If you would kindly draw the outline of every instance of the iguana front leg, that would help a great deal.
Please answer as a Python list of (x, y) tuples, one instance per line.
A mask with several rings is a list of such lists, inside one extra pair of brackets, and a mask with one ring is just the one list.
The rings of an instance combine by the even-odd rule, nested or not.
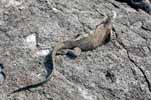
[[(59, 55), (66, 55), (72, 57), (78, 57), (81, 53), (82, 52), (80, 48), (78, 47), (73, 48), (75, 49), (68, 49), (57, 52), (56, 58), (57, 56), (56, 60), (59, 60), (60, 60)], [(60, 62), (61, 61), (59, 61), (59, 62)]]
[(61, 59), (60, 55), (66, 55), (72, 58), (74, 58), (78, 57), (81, 53), (82, 52), (80, 48), (79, 47), (75, 47), (75, 48), (71, 50), (71, 49), (64, 50), (58, 51), (56, 57), (55, 55), (56, 59), (55, 57), (56, 61), (56, 65), (57, 64), (61, 65), (62, 63), (62, 57)]
[(72, 57), (78, 57), (81, 53), (82, 52), (81, 48), (77, 47), (76, 47), (72, 50), (68, 50), (67, 56), (68, 55)]

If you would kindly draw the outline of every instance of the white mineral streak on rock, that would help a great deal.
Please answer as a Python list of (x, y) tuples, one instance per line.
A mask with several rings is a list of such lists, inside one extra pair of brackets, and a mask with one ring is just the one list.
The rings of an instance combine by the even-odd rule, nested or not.
[(51, 52), (47, 49), (45, 50), (41, 50), (36, 52), (36, 55), (39, 56), (45, 56), (49, 54)]
[(36, 35), (34, 34), (30, 34), (32, 35), (28, 35), (25, 39), (25, 46), (29, 47), (30, 48), (35, 48), (36, 46)]

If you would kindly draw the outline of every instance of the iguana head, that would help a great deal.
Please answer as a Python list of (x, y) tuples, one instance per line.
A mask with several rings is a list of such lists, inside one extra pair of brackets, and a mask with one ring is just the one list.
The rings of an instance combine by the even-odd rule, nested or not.
[(114, 11), (112, 11), (112, 14), (106, 14), (102, 22), (95, 27), (97, 28), (102, 27), (102, 25), (107, 28), (111, 28), (112, 26), (112, 24), (114, 20), (117, 16), (117, 13)]

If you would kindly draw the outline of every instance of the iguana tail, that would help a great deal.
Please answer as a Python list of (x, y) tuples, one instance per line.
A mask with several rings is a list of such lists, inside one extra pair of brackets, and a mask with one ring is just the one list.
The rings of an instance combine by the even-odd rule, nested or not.
[(43, 86), (42, 85), (50, 80), (54, 72), (55, 68), (55, 58), (57, 57), (55, 57), (58, 50), (62, 49), (63, 47), (64, 49), (64, 43), (60, 43), (53, 49), (52, 56), (51, 54), (53, 66), (52, 73), (48, 73), (48, 76), (47, 74), (46, 79), (38, 83), (29, 85), (21, 88), (17, 89), (10, 93), (8, 94), (13, 94), (14, 93), (23, 91), (28, 90), (32, 88), (35, 88), (39, 86)]

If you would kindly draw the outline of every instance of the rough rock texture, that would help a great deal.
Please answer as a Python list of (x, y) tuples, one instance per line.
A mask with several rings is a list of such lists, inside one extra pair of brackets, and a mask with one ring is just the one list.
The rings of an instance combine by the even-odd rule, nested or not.
[[(0, 100), (151, 100), (151, 16), (142, 11), (137, 11), (125, 3), (120, 2), (113, 0), (1, 0), (0, 3), (0, 63), (4, 65), (4, 71), (6, 75), (6, 81), (0, 81)], [(11, 95), (6, 95), (10, 92), (20, 87), (28, 85), (42, 80), (46, 72), (43, 64), (45, 56), (40, 56), (36, 53), (37, 51), (36, 47), (37, 43), (43, 50), (49, 48), (51, 52), (53, 46), (59, 41), (73, 39), (78, 34), (85, 34), (94, 30), (95, 26), (100, 22), (103, 17), (100, 13), (110, 14), (112, 9), (118, 14), (114, 24), (113, 36), (110, 42), (92, 51), (84, 52), (76, 59), (71, 59), (66, 56), (61, 56), (62, 61), (61, 65), (56, 66), (57, 71), (56, 74), (51, 81), (41, 87), (36, 88), (29, 91), (25, 91)], [(28, 39), (27, 39), (29, 35), (33, 35)]]

